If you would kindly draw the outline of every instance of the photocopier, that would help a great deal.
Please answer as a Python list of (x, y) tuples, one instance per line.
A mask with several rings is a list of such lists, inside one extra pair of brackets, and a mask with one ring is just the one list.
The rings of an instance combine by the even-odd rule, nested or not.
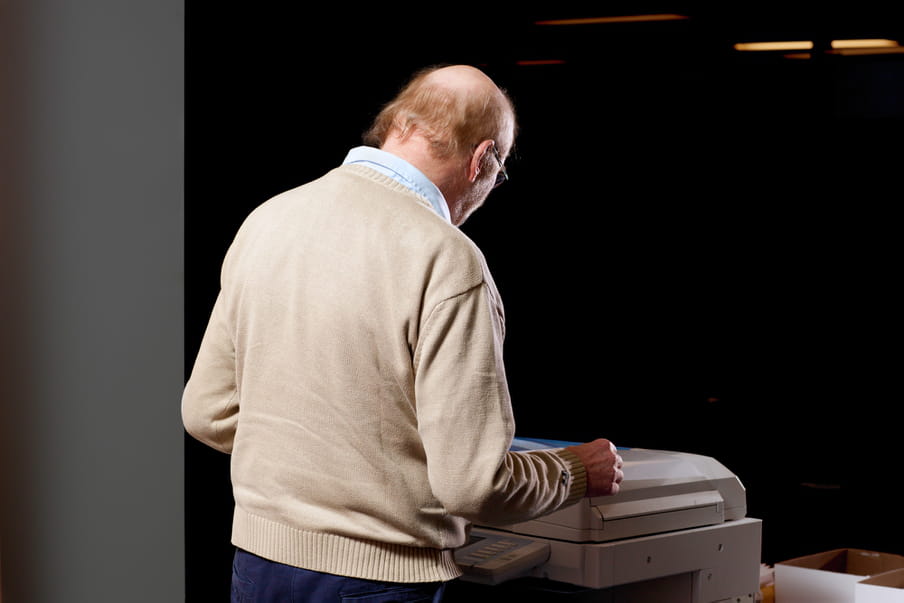
[[(761, 520), (747, 517), (746, 492), (740, 480), (714, 458), (688, 453), (636, 448), (618, 449), (624, 461), (624, 480), (617, 495), (583, 499), (577, 504), (527, 522), (501, 526), (472, 526), (469, 542), (456, 551), (456, 560), (465, 574), (462, 580), (486, 595), (506, 595), (506, 600), (685, 603), (754, 602), (759, 592), (761, 541)], [(510, 448), (515, 451), (560, 447), (571, 443), (517, 437)]]

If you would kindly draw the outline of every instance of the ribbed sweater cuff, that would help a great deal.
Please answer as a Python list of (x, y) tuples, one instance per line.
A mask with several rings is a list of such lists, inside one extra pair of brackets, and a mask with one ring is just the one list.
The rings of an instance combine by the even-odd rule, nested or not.
[(563, 448), (556, 450), (557, 456), (564, 462), (571, 477), (569, 493), (563, 507), (576, 503), (586, 495), (587, 487), (587, 475), (585, 466), (573, 452)]
[(239, 548), (273, 561), (310, 570), (365, 579), (393, 582), (424, 582), (447, 581), (458, 577), (462, 574), (454, 559), (454, 550), (414, 547), (350, 538), (332, 534), (300, 530), (248, 513), (236, 506), (233, 524), (232, 543)]

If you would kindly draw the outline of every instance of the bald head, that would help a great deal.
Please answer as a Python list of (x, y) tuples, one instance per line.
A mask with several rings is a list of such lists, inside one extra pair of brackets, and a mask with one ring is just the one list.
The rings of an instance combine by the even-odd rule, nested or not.
[(466, 94), (493, 94), (498, 90), (494, 82), (484, 73), (478, 69), (467, 65), (454, 65), (426, 71), (425, 83), (444, 87), (455, 93)]
[(395, 99), (385, 106), (366, 135), (365, 142), (381, 148), (390, 135), (405, 138), (415, 132), (426, 138), (438, 158), (445, 159), (467, 155), (474, 146), (487, 139), (496, 141), (500, 153), (507, 154), (512, 147), (516, 127), (514, 109), (508, 96), (481, 70), (467, 65), (454, 65), (436, 68), (429, 68), (416, 74)]

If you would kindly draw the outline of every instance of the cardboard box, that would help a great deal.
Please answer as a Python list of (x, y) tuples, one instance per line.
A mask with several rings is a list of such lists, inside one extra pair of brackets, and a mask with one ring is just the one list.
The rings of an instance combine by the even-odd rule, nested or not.
[(855, 587), (857, 583), (867, 578), (898, 569), (904, 569), (904, 556), (856, 549), (837, 549), (781, 562), (775, 565), (775, 603), (855, 603)]
[(897, 569), (860, 581), (855, 586), (855, 597), (856, 603), (904, 603), (904, 569)]

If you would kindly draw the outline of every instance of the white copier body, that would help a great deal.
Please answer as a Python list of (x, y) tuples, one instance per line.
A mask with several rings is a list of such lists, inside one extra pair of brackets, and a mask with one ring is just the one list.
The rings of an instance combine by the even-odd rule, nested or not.
[[(707, 456), (676, 452), (632, 448), (618, 450), (624, 461), (624, 480), (617, 495), (585, 499), (574, 505), (534, 520), (505, 526), (474, 526), (469, 543), (456, 552), (456, 559), (465, 573), (463, 580), (495, 586), (515, 579), (546, 580), (576, 586), (584, 592), (581, 601), (682, 603), (753, 602), (759, 590), (761, 542), (761, 520), (746, 517), (746, 493), (739, 479), (718, 462)], [(516, 439), (511, 450), (527, 450), (568, 444), (544, 440)]]

